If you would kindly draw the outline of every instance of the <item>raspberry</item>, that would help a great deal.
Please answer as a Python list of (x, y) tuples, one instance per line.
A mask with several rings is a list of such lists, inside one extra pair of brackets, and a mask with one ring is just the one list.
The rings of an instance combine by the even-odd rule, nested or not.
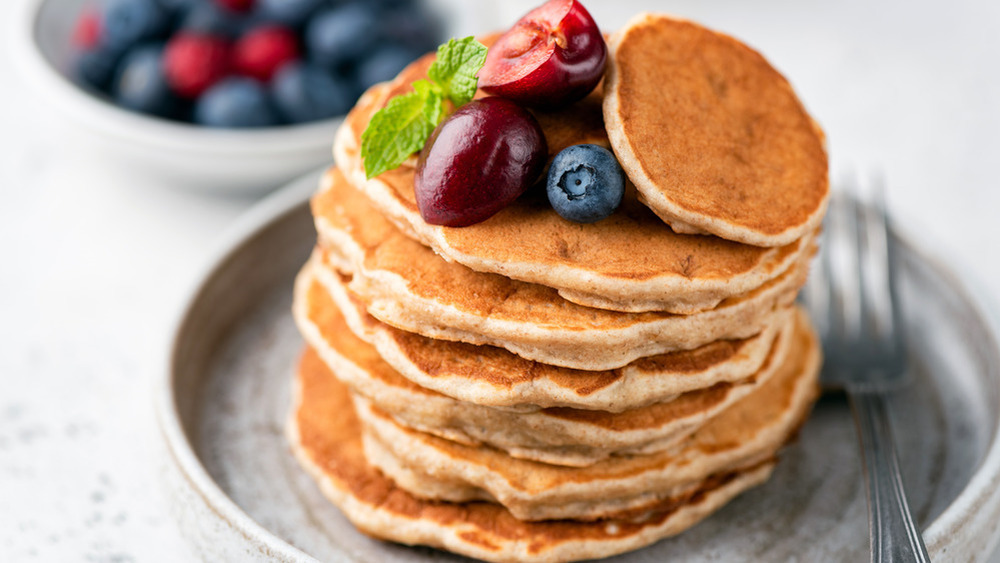
[(243, 13), (248, 12), (252, 9), (255, 0), (216, 0), (217, 4), (231, 11)]
[(234, 66), (237, 72), (263, 81), (267, 83), (282, 65), (298, 58), (299, 54), (299, 47), (294, 33), (286, 27), (273, 25), (265, 25), (252, 30), (239, 39), (235, 45)]
[(72, 40), (74, 45), (84, 50), (88, 50), (97, 46), (101, 33), (101, 29), (100, 14), (96, 11), (91, 9), (82, 13), (77, 21), (73, 31)]
[(227, 75), (230, 67), (230, 45), (223, 39), (209, 35), (182, 33), (172, 38), (166, 46), (164, 66), (167, 82), (176, 93), (185, 98), (195, 98)]

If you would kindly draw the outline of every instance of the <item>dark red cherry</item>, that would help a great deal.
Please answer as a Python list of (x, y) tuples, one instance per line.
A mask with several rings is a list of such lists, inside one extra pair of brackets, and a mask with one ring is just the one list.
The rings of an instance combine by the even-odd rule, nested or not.
[(607, 54), (607, 47), (598, 26), (580, 2), (573, 0), (551, 0), (523, 17), (489, 49), (485, 64), (479, 74), (479, 87), (488, 93), (508, 98), (530, 107), (555, 108), (564, 106), (583, 98), (596, 87), (603, 75)]
[(517, 199), (541, 175), (547, 156), (547, 145), (539, 124), (531, 114), (510, 100), (496, 97), (487, 97), (467, 103), (437, 126), (421, 151), (415, 178), (415, 197), (420, 212), (426, 223), (456, 227), (461, 227), (484, 221)]

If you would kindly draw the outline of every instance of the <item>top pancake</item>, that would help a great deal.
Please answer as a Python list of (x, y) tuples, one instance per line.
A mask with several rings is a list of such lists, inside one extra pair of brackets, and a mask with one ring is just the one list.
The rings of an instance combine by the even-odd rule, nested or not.
[[(338, 132), (333, 150), (339, 167), (354, 185), (365, 193), (377, 209), (409, 236), (430, 247), (445, 258), (478, 270), (556, 288), (565, 299), (587, 306), (627, 312), (666, 311), (685, 314), (711, 308), (727, 297), (744, 294), (783, 273), (804, 249), (798, 240), (780, 248), (761, 248), (710, 237), (677, 234), (638, 200), (636, 191), (630, 187), (620, 208), (609, 218), (593, 224), (574, 223), (561, 218), (552, 210), (539, 186), (490, 219), (469, 227), (453, 228), (430, 225), (422, 220), (415, 202), (413, 185), (415, 158), (371, 180), (366, 180), (360, 155), (360, 138), (372, 115), (393, 96), (410, 90), (410, 83), (424, 76), (432, 59), (426, 57), (407, 67), (392, 83), (374, 86), (359, 101)], [(537, 114), (552, 154), (573, 143), (608, 144), (597, 93), (559, 112)]]
[(727, 239), (760, 246), (784, 246), (816, 228), (824, 212), (829, 188), (823, 134), (804, 109), (788, 82), (757, 52), (733, 38), (688, 21), (661, 15), (640, 14), (610, 38), (604, 115), (612, 147), (643, 201), (678, 232), (706, 232)]

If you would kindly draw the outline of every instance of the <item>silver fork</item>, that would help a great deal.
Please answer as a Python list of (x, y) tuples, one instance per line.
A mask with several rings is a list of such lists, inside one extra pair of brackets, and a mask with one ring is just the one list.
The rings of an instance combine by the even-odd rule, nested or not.
[(843, 388), (849, 397), (859, 436), (864, 467), (869, 517), (871, 562), (930, 561), (921, 536), (909, 510), (887, 411), (886, 396), (907, 383), (906, 353), (895, 274), (895, 257), (882, 186), (877, 182), (873, 206), (864, 205), (852, 196), (839, 195), (832, 198), (823, 236), (821, 257), (806, 289), (804, 297), (820, 329), (825, 357), (822, 378), (824, 386)]

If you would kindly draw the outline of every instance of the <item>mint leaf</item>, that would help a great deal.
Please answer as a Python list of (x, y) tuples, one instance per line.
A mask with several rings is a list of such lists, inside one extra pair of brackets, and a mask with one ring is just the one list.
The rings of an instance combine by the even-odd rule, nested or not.
[[(426, 80), (417, 80), (412, 85), (414, 89), (425, 101), (425, 105), (423, 111), (425, 119), (434, 124), (434, 127), (441, 122), (444, 115), (443, 98), (443, 94), (438, 86)], [(420, 148), (424, 147), (422, 142)]]
[(364, 162), (366, 177), (370, 179), (388, 170), (396, 168), (412, 154), (421, 149), (433, 130), (440, 121), (443, 113), (443, 98), (439, 88), (424, 79), (413, 83), (414, 91), (394, 98), (383, 108), (374, 114), (368, 126), (362, 135), (361, 156)]
[(476, 92), (478, 80), (476, 75), (484, 65), (487, 53), (487, 48), (470, 36), (459, 40), (452, 39), (438, 48), (436, 61), (431, 65), (428, 71), (428, 78), (440, 87), (444, 97), (450, 100), (456, 108), (470, 101)]
[(478, 80), (476, 75), (485, 63), (487, 48), (471, 36), (458, 40), (452, 39), (438, 48), (436, 61), (428, 68), (428, 80), (419, 80), (413, 83), (414, 91), (394, 98), (383, 108), (374, 114), (362, 137), (361, 153), (367, 178), (370, 179), (386, 171), (397, 167), (413, 153), (422, 149), (427, 139), (444, 117), (444, 99), (449, 99), (456, 109), (468, 102), (475, 96)]

